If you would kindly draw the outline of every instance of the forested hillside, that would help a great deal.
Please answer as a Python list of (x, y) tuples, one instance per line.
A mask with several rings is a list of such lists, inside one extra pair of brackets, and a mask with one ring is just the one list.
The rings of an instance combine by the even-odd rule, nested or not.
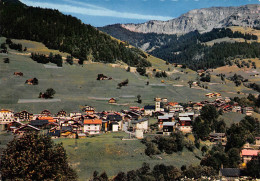
[(123, 28), (119, 25), (111, 25), (99, 29), (103, 31), (108, 33), (117, 38), (122, 40), (127, 41), (131, 44), (137, 47), (142, 48), (147, 51), (151, 54), (166, 61), (171, 62), (186, 64), (190, 68), (194, 70), (204, 68), (215, 68), (229, 63), (227, 59), (232, 57), (241, 56), (247, 58), (254, 58), (260, 56), (260, 44), (255, 42), (251, 44), (246, 42), (242, 43), (233, 43), (225, 42), (218, 44), (217, 43), (212, 46), (208, 46), (204, 44), (206, 42), (226, 37), (231, 38), (241, 38), (247, 40), (256, 40), (259, 38), (255, 35), (249, 34), (244, 34), (240, 32), (234, 32), (228, 28), (223, 28), (213, 29), (212, 31), (202, 34), (201, 35), (198, 31), (194, 31), (181, 36), (151, 33), (138, 33), (129, 31)]
[(0, 1), (0, 35), (10, 38), (31, 40), (44, 43), (48, 48), (57, 49), (61, 51), (69, 53), (73, 56), (80, 59), (80, 62), (83, 63), (83, 60), (90, 60), (99, 62), (112, 63), (118, 60), (121, 60), (131, 66), (142, 67), (152, 65), (148, 61), (135, 51), (126, 47), (125, 44), (119, 42), (113, 39), (108, 35), (101, 32), (90, 25), (83, 24), (80, 20), (69, 15), (64, 15), (56, 10), (28, 7), (20, 3), (14, 3), (15, 1), (9, 2), (11, 1)]

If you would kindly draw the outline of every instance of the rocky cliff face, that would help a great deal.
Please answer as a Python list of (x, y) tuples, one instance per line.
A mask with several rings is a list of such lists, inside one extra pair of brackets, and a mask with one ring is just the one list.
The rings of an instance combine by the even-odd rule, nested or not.
[(167, 21), (151, 21), (141, 24), (126, 24), (120, 25), (126, 29), (134, 32), (145, 33), (152, 33), (175, 34), (184, 34), (196, 30), (200, 32), (206, 32), (210, 31), (214, 28), (218, 28), (230, 26), (244, 26), (255, 27), (260, 26), (260, 5), (248, 5), (236, 7), (216, 7), (192, 10), (185, 14), (175, 19)]

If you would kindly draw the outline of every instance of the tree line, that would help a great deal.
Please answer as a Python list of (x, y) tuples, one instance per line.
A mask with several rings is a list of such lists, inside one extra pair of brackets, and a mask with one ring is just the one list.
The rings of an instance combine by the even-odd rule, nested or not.
[(82, 62), (85, 60), (90, 60), (98, 62), (111, 63), (121, 60), (131, 66), (139, 66), (144, 67), (151, 66), (151, 63), (145, 59), (143, 55), (126, 47), (124, 43), (119, 43), (108, 35), (98, 30), (90, 25), (87, 25), (83, 23), (78, 19), (69, 15), (64, 15), (57, 10), (45, 9), (33, 7), (28, 7), (25, 5), (18, 3), (11, 3), (7, 2), (0, 2), (0, 27), (1, 25), (0, 34), (1, 36), (5, 36), (9, 38), (24, 39), (41, 42), (47, 46), (48, 48), (55, 49), (68, 53), (77, 58)]
[(46, 64), (50, 62), (55, 64), (59, 67), (62, 67), (62, 62), (63, 64), (62, 57), (60, 54), (58, 54), (53, 55), (53, 53), (50, 53), (48, 57), (47, 56), (43, 54), (31, 53), (31, 58), (38, 63)]

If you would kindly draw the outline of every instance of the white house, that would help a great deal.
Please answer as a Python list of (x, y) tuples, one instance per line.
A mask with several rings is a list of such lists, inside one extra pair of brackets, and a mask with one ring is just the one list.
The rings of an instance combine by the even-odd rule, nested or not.
[(134, 129), (137, 130), (143, 130), (141, 131), (146, 132), (148, 129), (148, 119), (144, 118), (145, 119), (134, 120), (130, 123), (132, 124)]
[(146, 115), (152, 116), (152, 115), (155, 111), (155, 106), (153, 105), (147, 105), (145, 106), (144, 107), (144, 115), (145, 115), (148, 116)]
[(13, 121), (14, 121), (14, 112), (10, 110), (5, 109), (1, 109), (0, 112), (0, 124), (7, 124)]
[(99, 134), (102, 126), (102, 120), (98, 119), (85, 119), (84, 122), (84, 133), (93, 134)]
[(118, 132), (119, 130), (119, 124), (116, 122), (111, 123), (112, 125), (112, 132)]

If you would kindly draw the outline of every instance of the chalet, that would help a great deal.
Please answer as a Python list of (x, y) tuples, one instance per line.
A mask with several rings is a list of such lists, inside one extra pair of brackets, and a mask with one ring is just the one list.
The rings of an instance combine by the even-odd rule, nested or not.
[(205, 70), (201, 69), (199, 70), (197, 70), (197, 74), (200, 76), (205, 73)]
[(95, 110), (94, 107), (85, 105), (83, 109), (82, 110), (87, 114), (94, 114)]
[(182, 112), (184, 110), (183, 106), (179, 105), (176, 105), (172, 106), (169, 110), (169, 112)]
[(66, 111), (62, 110), (58, 112), (57, 115), (59, 117), (66, 117), (67, 114)]
[(132, 111), (140, 111), (140, 107), (136, 107), (134, 106), (129, 108), (131, 112)]
[(25, 125), (24, 124), (18, 121), (14, 121), (10, 123), (9, 122), (7, 129), (7, 130), (13, 132), (14, 134), (16, 130), (21, 127)]
[(214, 96), (218, 98), (219, 97), (221, 97), (221, 94), (219, 93), (214, 93)]
[(22, 126), (15, 131), (15, 134), (17, 134), (21, 136), (27, 133), (33, 133), (31, 132), (38, 133), (39, 133), (40, 129), (28, 124), (23, 126)]
[(225, 133), (210, 133), (209, 136), (209, 140), (212, 142), (226, 142), (227, 141)]
[(252, 107), (245, 107), (242, 109), (242, 113), (248, 115), (246, 116), (251, 116), (254, 110)]
[(83, 115), (79, 112), (71, 112), (70, 115), (71, 118), (77, 117), (81, 117)]
[(50, 116), (40, 116), (35, 119), (37, 120), (48, 120), (49, 123), (56, 123), (57, 121), (57, 120)]
[(14, 112), (10, 110), (5, 109), (1, 109), (0, 112), (0, 124), (8, 124), (13, 121), (14, 121)]
[(52, 113), (48, 110), (43, 110), (41, 113), (41, 115), (50, 116), (51, 114)]
[(86, 119), (84, 121), (84, 133), (93, 134), (99, 134), (101, 129), (102, 121), (103, 120), (97, 119), (92, 120)]
[(19, 76), (23, 76), (23, 73), (21, 72), (14, 72), (14, 74), (12, 75)]
[(132, 120), (131, 124), (133, 128), (133, 130), (142, 130), (143, 132), (147, 132), (148, 130), (148, 120), (147, 118), (143, 118), (143, 119), (136, 120)]
[(108, 102), (110, 104), (115, 104), (116, 103), (116, 99), (112, 98), (110, 98)]
[(78, 134), (83, 132), (83, 126), (80, 122), (76, 121), (75, 122), (71, 124), (73, 131), (73, 132), (78, 133)]
[(179, 127), (178, 127), (180, 131), (182, 131), (184, 133), (188, 133), (192, 132), (192, 125), (191, 127), (192, 123), (192, 119), (191, 121), (190, 117), (179, 117)]
[(74, 133), (72, 129), (68, 130), (70, 129), (62, 129), (60, 133), (61, 138), (62, 137), (71, 138), (76, 138), (76, 134), (75, 131)]
[[(118, 129), (120, 129), (121, 131), (123, 124), (123, 119), (121, 115), (115, 114), (109, 114), (111, 115), (107, 115), (106, 120), (106, 122), (107, 120), (109, 125), (113, 123), (113, 124), (118, 123)], [(112, 130), (112, 126), (113, 125), (110, 126), (111, 128), (110, 130)]]
[(224, 101), (227, 103), (231, 102), (231, 99), (229, 97), (225, 97)]
[(50, 129), (50, 131), (49, 129), (47, 135), (53, 138), (56, 138), (60, 137), (61, 133), (61, 131), (59, 130), (54, 129)]
[(158, 127), (160, 131), (163, 127), (163, 123), (166, 122), (172, 122), (174, 119), (173, 115), (174, 116), (173, 114), (165, 114), (162, 116), (158, 116), (158, 124), (159, 122)]
[(195, 103), (193, 106), (193, 109), (196, 110), (201, 110), (203, 108), (203, 104), (199, 103)]
[(183, 113), (179, 113), (178, 116), (179, 117), (189, 117), (192, 121), (194, 118), (195, 113), (193, 112), (187, 112)]
[(112, 78), (110, 77), (108, 77), (103, 74), (98, 74), (97, 80), (112, 80)]
[(175, 122), (163, 122), (163, 134), (165, 135), (169, 135), (174, 132), (175, 132), (176, 128), (176, 126)]
[(168, 101), (168, 99), (166, 98), (161, 98), (161, 102), (167, 103)]
[(241, 106), (233, 106), (232, 108), (232, 112), (236, 112), (241, 113), (242, 111), (242, 110)]
[(130, 111), (126, 113), (128, 114), (127, 115), (131, 117), (133, 119), (140, 119), (142, 117), (142, 113), (137, 111)]
[(113, 132), (118, 132), (119, 130), (119, 126), (118, 122), (117, 122), (114, 121), (110, 123), (110, 130)]
[(49, 123), (49, 121), (47, 120), (32, 120), (29, 124), (32, 126), (42, 129), (45, 129), (46, 127)]
[(21, 121), (29, 121), (33, 119), (33, 114), (28, 112), (29, 111), (24, 111), (26, 110), (19, 112), (15, 114), (14, 115), (15, 118)]
[(207, 93), (205, 96), (209, 98), (213, 98), (214, 97), (214, 93)]
[(241, 154), (241, 156), (243, 163), (247, 163), (249, 161), (254, 157), (258, 155), (260, 152), (260, 150), (256, 150), (242, 149)]
[(144, 115), (148, 116), (152, 116), (155, 111), (155, 105), (147, 105), (145, 106), (144, 107)]
[(32, 85), (37, 85), (38, 83), (38, 79), (34, 78), (32, 79), (30, 79), (26, 80), (25, 84)]

